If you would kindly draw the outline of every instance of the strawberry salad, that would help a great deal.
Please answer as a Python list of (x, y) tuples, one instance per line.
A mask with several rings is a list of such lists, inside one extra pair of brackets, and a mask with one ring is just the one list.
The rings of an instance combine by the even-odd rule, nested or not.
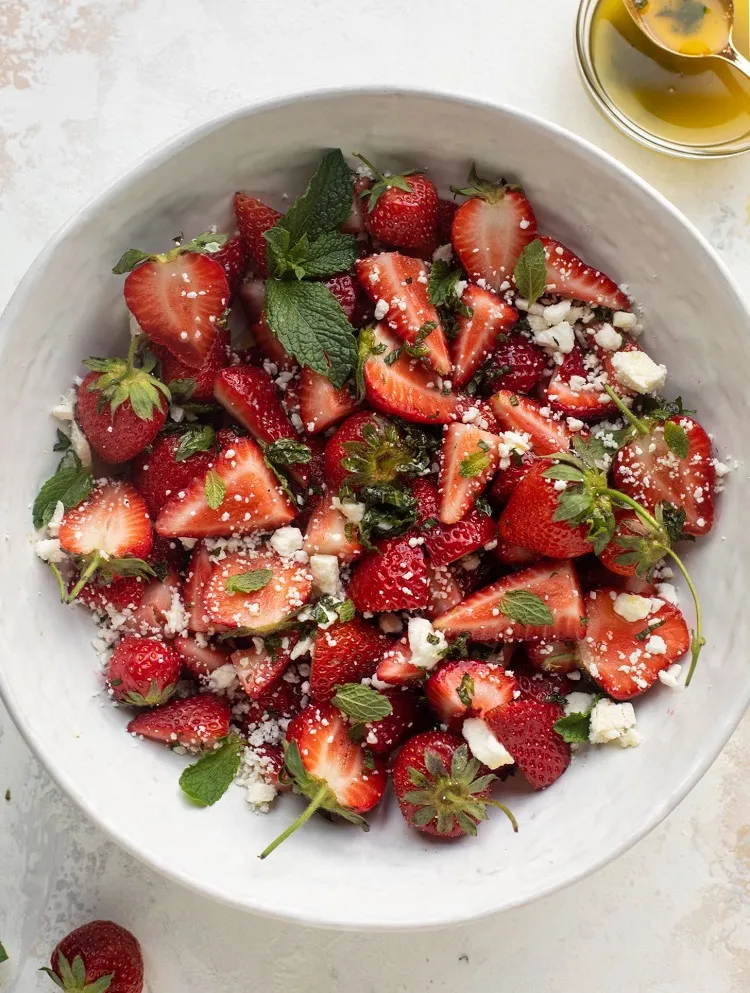
[[(190, 755), (178, 784), (194, 805), (211, 806), (236, 781), (254, 807), (266, 811), (279, 792), (301, 793), (308, 805), (263, 857), (317, 811), (367, 827), (364, 815), (381, 801), (391, 777), (401, 814), (418, 831), (447, 838), (473, 834), (492, 806), (514, 815), (491, 793), (513, 773), (536, 791), (552, 786), (584, 746), (640, 744), (632, 701), (659, 684), (689, 684), (704, 640), (698, 595), (676, 547), (709, 533), (714, 523), (714, 496), (730, 466), (715, 460), (709, 436), (680, 400), (663, 399), (667, 371), (640, 346), (641, 326), (624, 288), (538, 229), (532, 205), (520, 187), (471, 175), (447, 200), (423, 173), (383, 174), (362, 157), (353, 171), (338, 149), (324, 155), (305, 192), (283, 214), (242, 191), (233, 197), (238, 234), (205, 233), (157, 253), (128, 249), (112, 271), (122, 275), (132, 337), (126, 356), (85, 358), (86, 374), (54, 409), (60, 463), (33, 503), (36, 550), (57, 578), (62, 600), (92, 611), (108, 697), (121, 709), (129, 734)], [(691, 594), (689, 627), (671, 580), (679, 572)]]

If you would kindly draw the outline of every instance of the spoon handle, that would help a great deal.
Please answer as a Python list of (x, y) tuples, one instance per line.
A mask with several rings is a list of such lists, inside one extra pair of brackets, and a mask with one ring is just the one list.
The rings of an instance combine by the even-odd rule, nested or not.
[(740, 53), (730, 44), (720, 53), (720, 57), (732, 65), (747, 78), (750, 79), (750, 61)]

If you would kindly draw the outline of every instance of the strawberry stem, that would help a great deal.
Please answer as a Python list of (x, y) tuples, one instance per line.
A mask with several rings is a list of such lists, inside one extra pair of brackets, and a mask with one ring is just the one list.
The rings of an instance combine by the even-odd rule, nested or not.
[(518, 833), (519, 827), (516, 819), (512, 812), (508, 807), (496, 800), (485, 800), (486, 803), (495, 807), (505, 813), (511, 823), (514, 833)]
[(358, 158), (379, 180), (385, 182), (385, 177), (369, 160), (359, 153), (354, 153), (354, 157)]
[(67, 603), (72, 603), (91, 579), (101, 564), (101, 555), (97, 550), (93, 556), (70, 593), (67, 598)]
[(626, 494), (618, 490), (610, 488), (604, 488), (601, 493), (613, 500), (633, 509), (641, 519), (652, 527), (661, 531), (663, 530), (656, 519), (638, 502)]
[(50, 568), (57, 581), (60, 590), (61, 602), (66, 602), (67, 592), (63, 578), (59, 569), (55, 563), (49, 563)]
[(127, 360), (128, 373), (132, 372), (134, 368), (135, 355), (140, 344), (141, 337), (140, 333), (132, 336), (127, 355)]
[(622, 400), (609, 385), (604, 384), (604, 390), (609, 397), (613, 401), (620, 412), (634, 429), (641, 435), (645, 435), (649, 433), (649, 429), (646, 423), (635, 416), (631, 410), (626, 406)]
[(266, 847), (259, 857), (260, 859), (264, 859), (269, 855), (284, 841), (289, 837), (308, 820), (318, 809), (322, 804), (329, 789), (326, 783), (322, 783), (320, 787), (311, 800), (307, 807), (298, 818), (294, 821), (273, 841)]

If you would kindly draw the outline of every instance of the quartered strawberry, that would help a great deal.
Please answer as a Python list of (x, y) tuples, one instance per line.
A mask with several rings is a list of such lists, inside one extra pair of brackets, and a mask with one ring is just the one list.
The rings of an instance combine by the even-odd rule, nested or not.
[(252, 699), (259, 700), (277, 684), (289, 664), (291, 652), (299, 639), (298, 634), (278, 639), (264, 639), (262, 648), (259, 652), (255, 645), (232, 653), (231, 659), (244, 692)]
[(392, 713), (379, 720), (365, 723), (362, 745), (375, 755), (387, 755), (404, 739), (416, 733), (421, 722), (420, 700), (414, 693), (402, 687), (394, 687), (379, 691), (391, 703)]
[(497, 504), (502, 504), (509, 498), (516, 487), (525, 477), (537, 463), (537, 458), (530, 450), (519, 455), (512, 455), (510, 465), (506, 468), (499, 468), (494, 476), (488, 492), (491, 500)]
[(247, 551), (229, 554), (213, 564), (212, 573), (203, 590), (203, 601), (211, 623), (229, 628), (242, 628), (258, 635), (270, 633), (282, 627), (309, 600), (312, 590), (312, 580), (306, 568), (299, 564), (283, 559), (270, 549), (260, 551)]
[[(712, 529), (714, 517), (714, 492), (716, 476), (711, 441), (699, 423), (687, 415), (679, 415), (662, 424), (655, 424), (647, 435), (638, 437), (621, 448), (614, 457), (613, 476), (615, 486), (638, 501), (650, 511), (654, 511), (659, 502), (666, 501), (685, 511), (686, 517), (682, 530), (691, 535), (704, 535)], [(668, 446), (664, 430), (681, 432), (687, 442), (687, 456), (683, 459)], [(667, 428), (670, 423), (677, 428)]]
[(318, 554), (335, 555), (341, 563), (350, 563), (363, 554), (364, 548), (355, 538), (352, 532), (350, 537), (347, 536), (347, 520), (341, 512), (332, 505), (333, 495), (329, 493), (319, 498), (313, 509), (306, 531), (304, 549), (308, 555)]
[(469, 187), (459, 191), (472, 198), (460, 206), (453, 220), (452, 239), (455, 251), (473, 283), (483, 279), (492, 290), (499, 291), (502, 284), (511, 279), (518, 258), (525, 247), (536, 237), (537, 225), (531, 205), (521, 190), (501, 182), (493, 183), (479, 179), (474, 171), (469, 178)]
[(360, 405), (350, 388), (346, 385), (338, 389), (326, 377), (306, 367), (301, 371), (299, 390), (299, 413), (306, 432), (317, 434), (323, 431), (352, 414)]
[(377, 542), (375, 550), (367, 552), (354, 568), (348, 590), (349, 597), (359, 611), (377, 612), (422, 609), (427, 606), (429, 599), (429, 583), (422, 548), (418, 545), (412, 547), (407, 533), (398, 537), (383, 539)]
[(498, 336), (507, 334), (518, 320), (518, 313), (494, 293), (470, 284), (462, 294), (461, 303), (471, 311), (471, 317), (461, 313), (457, 318), (457, 333), (450, 345), (451, 358), (454, 367), (451, 379), (455, 387), (464, 387), (490, 356), (494, 354), (500, 344)]
[(438, 200), (437, 213), (437, 232), (439, 241), (443, 244), (449, 243), (451, 239), (453, 221), (459, 205), (453, 200), (449, 200), (441, 198)]
[(578, 641), (577, 650), (584, 668), (605, 693), (617, 700), (628, 700), (646, 691), (656, 681), (659, 672), (667, 668), (686, 653), (690, 644), (690, 635), (682, 614), (677, 606), (659, 599), (643, 598), (645, 608), (651, 603), (650, 613), (642, 620), (628, 621), (619, 615), (615, 608), (617, 595), (622, 591), (611, 588), (603, 588), (587, 594), (584, 608), (588, 621), (585, 638)]
[(201, 643), (194, 637), (182, 635), (175, 638), (172, 642), (173, 647), (180, 657), (184, 666), (194, 676), (205, 679), (217, 669), (230, 662), (230, 649), (222, 645), (211, 642)]
[(185, 457), (181, 454), (187, 450), (191, 437), (197, 437), (198, 432), (190, 428), (186, 434), (174, 433), (158, 437), (149, 451), (143, 453), (134, 460), (131, 470), (132, 481), (145, 500), (149, 513), (155, 519), (169, 498), (185, 488), (199, 475), (202, 479), (215, 461), (215, 448), (212, 442), (212, 432), (203, 428), (206, 450), (194, 450)]
[[(572, 417), (589, 422), (593, 422), (616, 414), (616, 405), (607, 393), (596, 390), (592, 384), (583, 385), (574, 379), (587, 380), (587, 370), (584, 364), (584, 356), (582, 351), (577, 345), (565, 358), (563, 362), (557, 369), (546, 389), (545, 394), (548, 405), (555, 410)], [(571, 385), (571, 379), (575, 386)]]
[(448, 426), (444, 433), (440, 456), (439, 493), (439, 521), (444, 524), (454, 524), (465, 516), (474, 506), (476, 497), (480, 495), (498, 467), (499, 461), (500, 437), (468, 424), (455, 423)]
[(402, 350), (395, 361), (386, 361), (392, 352), (400, 350), (403, 343), (388, 328), (384, 322), (371, 331), (372, 345), (370, 352), (364, 363), (364, 376), (368, 401), (376, 409), (388, 414), (395, 414), (411, 422), (431, 424), (449, 423), (457, 417), (459, 399), (457, 395), (442, 390), (436, 374)]
[(570, 299), (578, 300), (593, 306), (600, 306), (627, 312), (631, 309), (629, 300), (610, 277), (602, 272), (587, 265), (569, 249), (549, 237), (540, 237), (543, 245), (547, 267), (546, 288), (547, 292)]
[(297, 434), (291, 424), (282, 404), (277, 388), (268, 373), (262, 369), (251, 365), (238, 365), (223, 369), (216, 380), (214, 392), (217, 401), (261, 444), (269, 444), (282, 438), (297, 438)]
[(474, 759), (470, 759), (467, 744), (459, 737), (446, 731), (427, 731), (409, 739), (399, 753), (394, 766), (394, 786), (402, 815), (409, 825), (424, 833), (443, 838), (456, 838), (467, 834), (476, 835), (478, 823), (487, 817), (486, 808), (489, 804), (503, 810), (516, 831), (518, 827), (513, 816), (505, 806), (489, 798), (490, 785), (496, 779)]
[(154, 360), (140, 368), (134, 365), (136, 340), (134, 338), (127, 358), (88, 359), (85, 364), (93, 370), (84, 378), (77, 395), (76, 416), (82, 431), (93, 448), (107, 462), (115, 464), (130, 460), (152, 442), (165, 423), (168, 407), (169, 391), (162, 382), (150, 374)]
[(563, 708), (556, 703), (542, 702), (527, 698), (514, 701), (497, 708), (486, 716), (485, 720), (495, 735), (511, 755), (519, 769), (533, 788), (538, 790), (546, 788), (560, 778), (570, 764), (571, 748), (554, 730), (554, 725), (564, 714)]
[(219, 329), (212, 346), (201, 366), (197, 368), (192, 368), (173, 355), (168, 348), (154, 344), (151, 349), (159, 361), (162, 381), (171, 389), (173, 383), (177, 381), (175, 392), (176, 401), (185, 400), (195, 403), (214, 403), (214, 384), (219, 371), (228, 364), (229, 330)]
[(344, 274), (325, 280), (325, 284), (340, 305), (346, 316), (350, 321), (353, 317), (357, 307), (358, 293), (357, 286), (352, 275)]
[(540, 560), (541, 555), (533, 550), (520, 545), (513, 544), (498, 535), (497, 540), (497, 544), (494, 550), (495, 556), (503, 565), (519, 566), (531, 564)]
[(313, 700), (323, 702), (330, 700), (336, 685), (359, 681), (363, 678), (372, 676), (384, 651), (389, 647), (389, 641), (374, 628), (356, 618), (344, 623), (338, 622), (326, 629), (319, 631), (313, 648), (310, 676), (310, 695)]
[(367, 229), (373, 237), (382, 242), (399, 248), (416, 249), (435, 240), (437, 232), (438, 195), (434, 184), (420, 172), (385, 176), (366, 162), (375, 175), (375, 181), (362, 190), (361, 196), (366, 205), (364, 218)]
[(418, 357), (422, 356), (439, 375), (446, 376), (451, 373), (452, 365), (445, 336), (437, 311), (430, 301), (427, 291), (427, 274), (425, 264), (420, 260), (407, 257), (396, 252), (389, 252), (358, 260), (355, 264), (356, 273), (363, 290), (377, 306), (381, 300), (389, 307), (383, 316), (388, 329), (415, 349)]
[(178, 575), (172, 568), (163, 579), (155, 579), (144, 585), (143, 592), (140, 602), (126, 617), (120, 629), (124, 633), (134, 634), (143, 637), (164, 637), (170, 614), (174, 605), (175, 593), (179, 594), (180, 584)]
[(588, 525), (573, 526), (565, 520), (554, 520), (558, 509), (560, 493), (555, 485), (556, 481), (543, 476), (549, 467), (547, 463), (539, 462), (514, 489), (503, 511), (498, 523), (498, 533), (506, 543), (525, 547), (550, 558), (565, 559), (587, 554), (592, 551), (592, 546), (587, 537)]
[(325, 469), (326, 483), (331, 491), (336, 492), (344, 484), (353, 489), (368, 485), (382, 483), (393, 483), (398, 476), (412, 461), (412, 454), (396, 425), (390, 420), (369, 411), (363, 411), (348, 418), (335, 432), (326, 445), (325, 458)]
[(412, 654), (406, 637), (402, 637), (396, 642), (386, 647), (376, 671), (377, 680), (396, 686), (414, 685), (422, 682), (426, 674), (425, 669), (415, 665), (411, 660)]
[(429, 589), (428, 605), (425, 609), (426, 616), (432, 620), (451, 609), (464, 599), (465, 594), (461, 584), (457, 578), (455, 572), (448, 567), (437, 567), (427, 558), (425, 562), (427, 570)]
[(210, 694), (201, 694), (184, 699), (173, 700), (158, 708), (140, 713), (128, 724), (127, 729), (130, 734), (165, 743), (171, 746), (180, 745), (190, 748), (204, 747), (209, 748), (227, 735), (230, 727), (231, 713), (229, 705), (223, 698)]
[(423, 531), (424, 546), (434, 566), (445, 566), (475, 551), (497, 539), (497, 526), (491, 516), (476, 510), (472, 510), (456, 523), (447, 525), (440, 523)]
[(266, 241), (263, 236), (264, 232), (275, 226), (280, 217), (281, 213), (243, 192), (237, 192), (234, 197), (234, 208), (239, 231), (248, 251), (252, 267), (259, 276), (268, 277), (268, 272), (266, 257)]
[[(205, 479), (197, 478), (187, 488), (171, 498), (161, 511), (155, 525), (158, 534), (173, 537), (207, 537), (249, 533), (259, 530), (273, 530), (289, 523), (296, 515), (296, 511), (280, 488), (278, 480), (265, 463), (262, 452), (256, 443), (249, 438), (238, 438), (233, 447), (221, 452)], [(209, 506), (209, 495), (216, 507)]]
[(50, 969), (44, 969), (62, 990), (72, 993), (78, 990), (93, 993), (142, 993), (144, 978), (143, 961), (139, 942), (129, 931), (111, 921), (95, 920), (76, 928), (57, 944), (50, 957)]
[(519, 688), (515, 678), (504, 671), (502, 667), (477, 661), (466, 660), (444, 663), (431, 673), (425, 684), (425, 694), (432, 710), (441, 723), (447, 725), (450, 730), (458, 731), (465, 718), (473, 716), (481, 717), (491, 710), (514, 699), (514, 694)]
[(107, 679), (110, 695), (119, 702), (133, 706), (152, 707), (165, 703), (174, 693), (181, 673), (181, 658), (171, 646), (162, 641), (150, 638), (131, 637), (122, 638), (116, 645), (107, 665)]
[(211, 258), (220, 264), (225, 273), (231, 292), (235, 293), (239, 287), (247, 270), (249, 262), (249, 253), (246, 245), (241, 236), (237, 234), (230, 238), (215, 252), (211, 253)]
[(210, 577), (213, 569), (213, 561), (206, 546), (200, 541), (193, 550), (185, 576), (183, 591), (183, 601), (189, 617), (189, 630), (196, 632), (205, 632), (209, 630), (209, 617), (206, 611), (204, 600), (204, 588)]
[[(526, 699), (533, 699), (540, 703), (551, 702), (560, 702), (558, 698), (571, 692), (573, 684), (564, 673), (538, 669), (529, 664), (528, 660), (522, 657), (514, 659), (513, 666), (513, 671), (521, 696)], [(527, 646), (534, 646), (539, 643), (529, 642)]]
[(531, 666), (544, 672), (565, 674), (577, 671), (578, 665), (578, 657), (575, 643), (558, 640), (527, 642), (524, 647), (527, 659)]
[[(545, 561), (500, 579), (469, 597), (459, 605), (436, 620), (434, 627), (451, 635), (466, 633), (475, 641), (508, 641), (546, 639), (576, 640), (583, 637), (585, 630), (583, 600), (577, 576), (571, 563), (567, 561)], [(503, 613), (502, 600), (516, 590), (534, 594), (535, 601), (540, 599), (551, 615), (551, 620), (541, 624), (524, 624)], [(516, 615), (517, 607), (512, 598), (505, 601), (508, 610)]]
[(309, 706), (291, 722), (287, 730), (287, 746), (285, 754), (285, 766), (298, 791), (311, 802), (301, 816), (263, 851), (261, 858), (267, 857), (275, 848), (308, 819), (315, 810), (324, 809), (365, 828), (366, 824), (361, 815), (373, 808), (383, 796), (387, 782), (387, 776), (381, 759), (368, 759), (364, 749), (349, 737), (350, 726), (341, 713), (330, 704), (316, 703)]
[(501, 390), (492, 396), (490, 403), (494, 414), (504, 431), (511, 430), (526, 433), (530, 436), (534, 452), (539, 455), (551, 454), (568, 451), (570, 445), (571, 435), (566, 426), (558, 420), (542, 413), (543, 405), (530, 398), (514, 394), (507, 390)]
[(128, 274), (124, 285), (125, 303), (144, 333), (153, 341), (166, 347), (188, 367), (199, 369), (212, 351), (230, 294), (227, 278), (220, 264), (209, 256), (192, 252), (182, 252), (173, 257), (171, 252), (166, 255), (153, 257), (138, 266)]
[(546, 356), (541, 349), (518, 333), (505, 335), (505, 340), (499, 342), (493, 353), (488, 379), (492, 389), (496, 391), (504, 390), (513, 393), (530, 393), (543, 377), (547, 366)]
[(296, 369), (298, 364), (294, 358), (288, 354), (271, 330), (265, 319), (261, 318), (258, 322), (251, 325), (251, 333), (256, 346), (263, 356), (276, 365), (279, 370), (292, 371)]

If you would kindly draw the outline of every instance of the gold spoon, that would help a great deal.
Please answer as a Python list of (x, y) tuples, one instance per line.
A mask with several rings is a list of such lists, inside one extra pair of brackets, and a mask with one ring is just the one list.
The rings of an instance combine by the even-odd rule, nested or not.
[[(689, 58), (719, 58), (732, 65), (750, 79), (750, 61), (737, 50), (732, 39), (734, 24), (734, 0), (719, 0), (719, 5), (723, 10), (723, 21), (716, 10), (707, 6), (699, 0), (624, 0), (625, 5), (637, 26), (659, 47), (673, 54)], [(705, 50), (695, 50), (703, 46), (690, 45), (691, 37), (695, 39), (706, 18), (710, 18), (709, 27), (714, 36), (712, 45), (705, 45)], [(685, 32), (680, 35), (681, 26)]]

